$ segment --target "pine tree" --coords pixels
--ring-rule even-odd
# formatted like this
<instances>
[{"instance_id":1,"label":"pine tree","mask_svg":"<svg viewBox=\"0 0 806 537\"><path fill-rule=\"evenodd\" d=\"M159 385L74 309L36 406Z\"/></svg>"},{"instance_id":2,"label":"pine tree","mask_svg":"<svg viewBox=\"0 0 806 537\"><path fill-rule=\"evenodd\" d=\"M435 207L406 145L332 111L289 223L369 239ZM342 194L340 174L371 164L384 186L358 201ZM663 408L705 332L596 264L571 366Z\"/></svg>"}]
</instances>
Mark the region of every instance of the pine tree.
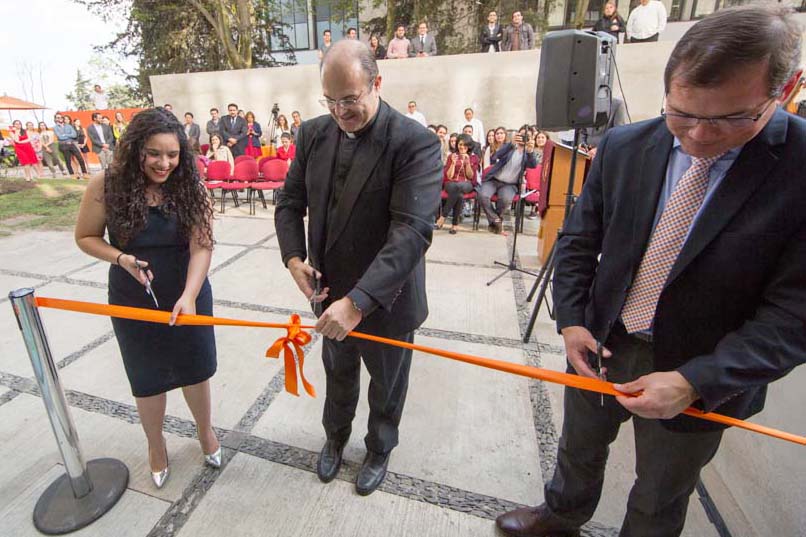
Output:
<instances>
[{"instance_id":1,"label":"pine tree","mask_svg":"<svg viewBox=\"0 0 806 537\"><path fill-rule=\"evenodd\" d=\"M77 73L73 91L65 96L67 100L71 103L73 108L80 111L92 109L93 105L91 98L91 90L90 81L82 76L80 69L77 69Z\"/></svg>"}]
</instances>

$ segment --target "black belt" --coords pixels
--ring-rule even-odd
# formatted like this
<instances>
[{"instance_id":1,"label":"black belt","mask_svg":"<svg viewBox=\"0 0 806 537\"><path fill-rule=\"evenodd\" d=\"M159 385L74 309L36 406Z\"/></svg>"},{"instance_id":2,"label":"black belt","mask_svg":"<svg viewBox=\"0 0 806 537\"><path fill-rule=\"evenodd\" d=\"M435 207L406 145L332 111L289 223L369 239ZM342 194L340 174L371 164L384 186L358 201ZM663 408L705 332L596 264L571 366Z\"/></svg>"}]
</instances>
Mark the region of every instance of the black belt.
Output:
<instances>
[{"instance_id":1,"label":"black belt","mask_svg":"<svg viewBox=\"0 0 806 537\"><path fill-rule=\"evenodd\" d=\"M643 332L639 332L629 333L626 328L620 320L617 320L614 325L614 327L620 330L625 335L639 340L648 343L653 343L653 335L648 333Z\"/></svg>"}]
</instances>

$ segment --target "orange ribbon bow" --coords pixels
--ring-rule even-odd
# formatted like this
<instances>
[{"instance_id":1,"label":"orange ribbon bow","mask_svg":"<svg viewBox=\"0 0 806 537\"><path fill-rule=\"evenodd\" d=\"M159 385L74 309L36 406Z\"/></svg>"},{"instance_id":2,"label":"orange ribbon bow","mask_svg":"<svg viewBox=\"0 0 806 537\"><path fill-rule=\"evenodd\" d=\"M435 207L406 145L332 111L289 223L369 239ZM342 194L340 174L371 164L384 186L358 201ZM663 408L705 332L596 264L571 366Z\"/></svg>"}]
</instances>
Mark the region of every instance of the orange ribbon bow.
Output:
<instances>
[{"instance_id":1,"label":"orange ribbon bow","mask_svg":"<svg viewBox=\"0 0 806 537\"><path fill-rule=\"evenodd\" d=\"M276 340L266 353L266 357L273 358L279 358L280 350L284 351L285 385L286 391L298 397L297 365L299 369L299 376L306 392L312 397L316 396L315 389L306 379L304 373L304 356L303 347L311 342L311 335L301 328L301 317L297 314L293 314L287 329L287 335Z\"/></svg>"}]
</instances>

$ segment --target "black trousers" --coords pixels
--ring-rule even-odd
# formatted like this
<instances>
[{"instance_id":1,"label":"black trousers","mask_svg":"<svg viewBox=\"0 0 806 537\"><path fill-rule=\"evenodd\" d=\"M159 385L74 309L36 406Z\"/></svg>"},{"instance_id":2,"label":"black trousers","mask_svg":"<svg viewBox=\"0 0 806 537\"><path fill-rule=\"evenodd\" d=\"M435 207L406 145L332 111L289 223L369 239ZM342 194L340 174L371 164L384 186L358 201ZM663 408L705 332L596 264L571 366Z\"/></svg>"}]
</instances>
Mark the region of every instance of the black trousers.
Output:
<instances>
[{"instance_id":1,"label":"black trousers","mask_svg":"<svg viewBox=\"0 0 806 537\"><path fill-rule=\"evenodd\" d=\"M622 537L663 537L680 535L683 529L690 495L694 491L701 470L716 454L723 432L681 433L669 431L658 421L633 416L612 397L605 396L603 409L598 394L566 387L564 401L564 423L559 445L555 475L545 488L546 504L553 513L573 525L581 526L592 517L601 496L610 443L616 439L621 423L632 417L635 431L636 469L637 476L627 502L627 511L620 533ZM627 335L619 326L605 344L613 353L613 357L605 360L608 381L627 382L652 371L652 345Z\"/></svg>"},{"instance_id":2,"label":"black trousers","mask_svg":"<svg viewBox=\"0 0 806 537\"><path fill-rule=\"evenodd\" d=\"M445 190L448 196L443 210L443 214L447 214L453 211L452 220L452 225L458 225L462 214L463 196L473 191L473 183L469 181L461 182L449 182L445 183Z\"/></svg>"},{"instance_id":3,"label":"black trousers","mask_svg":"<svg viewBox=\"0 0 806 537\"><path fill-rule=\"evenodd\" d=\"M59 149L63 156L69 173L71 176L74 172L72 165L72 158L75 158L78 162L82 173L87 174L86 165L79 149L74 143L59 143Z\"/></svg>"},{"instance_id":4,"label":"black trousers","mask_svg":"<svg viewBox=\"0 0 806 537\"><path fill-rule=\"evenodd\" d=\"M340 342L325 337L322 354L327 378L323 422L327 438L345 442L349 438L359 396L360 382L360 362L362 358L371 378L368 393L369 410L368 431L365 441L366 449L384 455L398 445L398 431L407 392L412 351L369 341L348 338ZM393 339L412 343L413 331Z\"/></svg>"},{"instance_id":5,"label":"black trousers","mask_svg":"<svg viewBox=\"0 0 806 537\"><path fill-rule=\"evenodd\" d=\"M645 39L632 38L630 39L630 43L654 42L656 42L659 40L659 33L657 33Z\"/></svg>"}]
</instances>

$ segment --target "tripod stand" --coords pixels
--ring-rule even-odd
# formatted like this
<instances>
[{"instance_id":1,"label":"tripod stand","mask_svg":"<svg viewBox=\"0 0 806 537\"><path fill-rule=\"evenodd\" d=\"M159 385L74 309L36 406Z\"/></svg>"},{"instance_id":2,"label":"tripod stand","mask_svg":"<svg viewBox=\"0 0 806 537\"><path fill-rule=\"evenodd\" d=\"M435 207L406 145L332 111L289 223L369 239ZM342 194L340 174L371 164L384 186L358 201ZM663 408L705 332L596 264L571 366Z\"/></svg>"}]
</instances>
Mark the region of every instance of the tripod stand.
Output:
<instances>
[{"instance_id":1,"label":"tripod stand","mask_svg":"<svg viewBox=\"0 0 806 537\"><path fill-rule=\"evenodd\" d=\"M526 166L523 167L517 182L518 200L515 208L514 231L511 257L508 263L494 261L494 264L505 267L503 271L485 284L489 287L498 280L509 273L515 271L534 276L539 276L534 273L518 267L515 259L517 254L517 241L523 217L523 204L528 192L521 192L525 174ZM525 148L523 158L526 159Z\"/></svg>"},{"instance_id":2,"label":"tripod stand","mask_svg":"<svg viewBox=\"0 0 806 537\"><path fill-rule=\"evenodd\" d=\"M563 222L557 233L557 238L551 248L547 259L540 271L527 297L527 302L531 301L539 287L538 296L523 338L524 343L528 342L532 332L542 303L546 301L546 294L553 275L556 262L556 248L575 200L574 189L576 170L577 155L579 147L580 133L580 128L575 128L574 133L572 156L570 167L570 175L566 195ZM554 319L553 311L549 309L550 319Z\"/></svg>"}]
</instances>

